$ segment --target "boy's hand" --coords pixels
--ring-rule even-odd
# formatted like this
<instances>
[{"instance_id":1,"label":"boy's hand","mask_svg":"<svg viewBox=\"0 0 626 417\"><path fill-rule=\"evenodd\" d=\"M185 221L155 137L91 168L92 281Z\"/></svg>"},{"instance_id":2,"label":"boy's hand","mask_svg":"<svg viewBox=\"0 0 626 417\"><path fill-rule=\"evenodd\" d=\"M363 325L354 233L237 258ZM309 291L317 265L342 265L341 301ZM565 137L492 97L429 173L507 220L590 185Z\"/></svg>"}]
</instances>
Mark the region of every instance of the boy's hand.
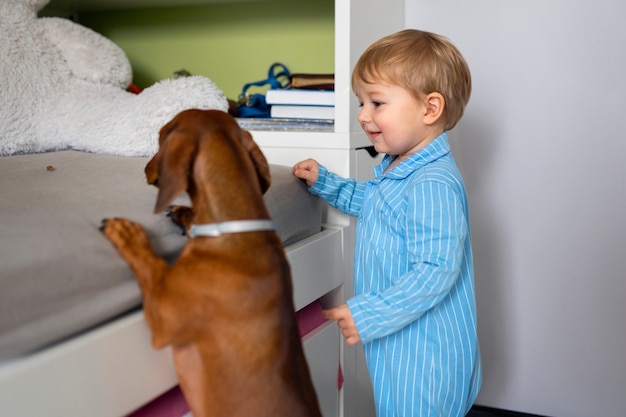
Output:
<instances>
[{"instance_id":1,"label":"boy's hand","mask_svg":"<svg viewBox=\"0 0 626 417\"><path fill-rule=\"evenodd\" d=\"M337 320L337 324L346 340L347 345L354 345L360 342L360 337L351 313L347 305L344 304L339 307L323 311L323 314L326 319L333 320Z\"/></svg>"},{"instance_id":2,"label":"boy's hand","mask_svg":"<svg viewBox=\"0 0 626 417\"><path fill-rule=\"evenodd\" d=\"M319 166L318 162L313 159L309 159L296 163L292 169L293 174L297 177L306 181L307 186L311 186L317 182L319 173Z\"/></svg>"}]
</instances>

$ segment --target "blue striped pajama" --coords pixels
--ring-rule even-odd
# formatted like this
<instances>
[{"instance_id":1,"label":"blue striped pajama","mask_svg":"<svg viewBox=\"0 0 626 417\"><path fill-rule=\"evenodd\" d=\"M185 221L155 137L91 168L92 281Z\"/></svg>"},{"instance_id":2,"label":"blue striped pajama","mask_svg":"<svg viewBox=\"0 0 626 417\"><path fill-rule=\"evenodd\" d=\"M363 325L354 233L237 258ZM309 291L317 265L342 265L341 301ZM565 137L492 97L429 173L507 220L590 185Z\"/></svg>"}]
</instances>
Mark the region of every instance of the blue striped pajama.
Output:
<instances>
[{"instance_id":1,"label":"blue striped pajama","mask_svg":"<svg viewBox=\"0 0 626 417\"><path fill-rule=\"evenodd\" d=\"M477 396L482 380L477 334L473 265L466 192L460 173L452 157L445 133L388 172L383 172L394 159L388 154L376 168L374 180L360 182L339 177L320 165L318 181L308 189L342 212L358 217L354 266L355 296L347 301L362 340L366 360L373 385L377 417L453 417L466 415Z\"/></svg>"}]
</instances>

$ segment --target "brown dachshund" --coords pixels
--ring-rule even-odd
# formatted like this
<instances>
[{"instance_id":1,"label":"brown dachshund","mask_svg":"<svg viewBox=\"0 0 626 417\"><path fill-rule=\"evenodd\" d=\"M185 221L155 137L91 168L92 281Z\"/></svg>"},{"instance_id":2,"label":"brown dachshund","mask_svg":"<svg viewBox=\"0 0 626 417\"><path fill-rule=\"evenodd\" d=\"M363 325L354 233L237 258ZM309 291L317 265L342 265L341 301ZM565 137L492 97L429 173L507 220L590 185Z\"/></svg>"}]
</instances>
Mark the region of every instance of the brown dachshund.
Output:
<instances>
[{"instance_id":1,"label":"brown dachshund","mask_svg":"<svg viewBox=\"0 0 626 417\"><path fill-rule=\"evenodd\" d=\"M151 330L153 347L161 348L171 344L178 378L194 417L240 417L321 416L299 335L294 311L290 270L279 238L273 230L263 197L270 184L269 167L262 153L248 132L240 129L236 121L225 112L190 110L181 113L161 129L158 152L145 167L147 182L159 188L155 213L163 212L181 192L187 191L193 207L173 210L173 219L187 229L190 239L172 267L154 253L141 226L126 219L106 219L101 229L135 273L143 294L145 319Z\"/></svg>"}]
</instances>

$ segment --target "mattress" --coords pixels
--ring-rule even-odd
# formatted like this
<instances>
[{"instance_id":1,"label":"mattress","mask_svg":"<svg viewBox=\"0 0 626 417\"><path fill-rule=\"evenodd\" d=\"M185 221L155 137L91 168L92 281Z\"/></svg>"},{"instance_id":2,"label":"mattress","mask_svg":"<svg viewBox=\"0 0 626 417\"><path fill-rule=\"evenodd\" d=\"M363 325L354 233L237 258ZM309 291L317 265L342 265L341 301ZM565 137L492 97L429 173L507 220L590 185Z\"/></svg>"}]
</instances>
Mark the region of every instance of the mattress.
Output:
<instances>
[{"instance_id":1,"label":"mattress","mask_svg":"<svg viewBox=\"0 0 626 417\"><path fill-rule=\"evenodd\" d=\"M112 246L99 232L102 218L125 217L143 224L155 251L172 263L187 239L165 214L153 214L157 189L146 184L143 170L149 158L99 155L74 151L0 157L0 308L0 361L34 351L111 320L141 306L141 294L131 271ZM321 231L322 203L308 192L304 184L293 176L289 167L271 165L272 185L264 197L284 247ZM181 196L175 203L187 204L187 196Z\"/></svg>"}]
</instances>

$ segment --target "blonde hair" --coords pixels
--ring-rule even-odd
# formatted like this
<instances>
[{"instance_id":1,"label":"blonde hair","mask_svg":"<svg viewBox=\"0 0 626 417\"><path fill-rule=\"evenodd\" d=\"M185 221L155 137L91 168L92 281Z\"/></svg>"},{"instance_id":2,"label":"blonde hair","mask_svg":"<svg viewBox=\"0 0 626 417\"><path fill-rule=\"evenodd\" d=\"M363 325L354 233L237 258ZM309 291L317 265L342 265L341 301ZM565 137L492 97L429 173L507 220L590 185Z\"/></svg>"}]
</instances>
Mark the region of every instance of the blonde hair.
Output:
<instances>
[{"instance_id":1,"label":"blonde hair","mask_svg":"<svg viewBox=\"0 0 626 417\"><path fill-rule=\"evenodd\" d=\"M445 37L432 33L410 29L406 29L383 38L370 45L359 59L352 73L352 88L355 92L360 84L382 82L406 88L418 100L433 92L439 93L444 97L445 103L444 110L445 130L451 130L462 117L471 93L471 75L467 64L457 48Z\"/></svg>"}]
</instances>

